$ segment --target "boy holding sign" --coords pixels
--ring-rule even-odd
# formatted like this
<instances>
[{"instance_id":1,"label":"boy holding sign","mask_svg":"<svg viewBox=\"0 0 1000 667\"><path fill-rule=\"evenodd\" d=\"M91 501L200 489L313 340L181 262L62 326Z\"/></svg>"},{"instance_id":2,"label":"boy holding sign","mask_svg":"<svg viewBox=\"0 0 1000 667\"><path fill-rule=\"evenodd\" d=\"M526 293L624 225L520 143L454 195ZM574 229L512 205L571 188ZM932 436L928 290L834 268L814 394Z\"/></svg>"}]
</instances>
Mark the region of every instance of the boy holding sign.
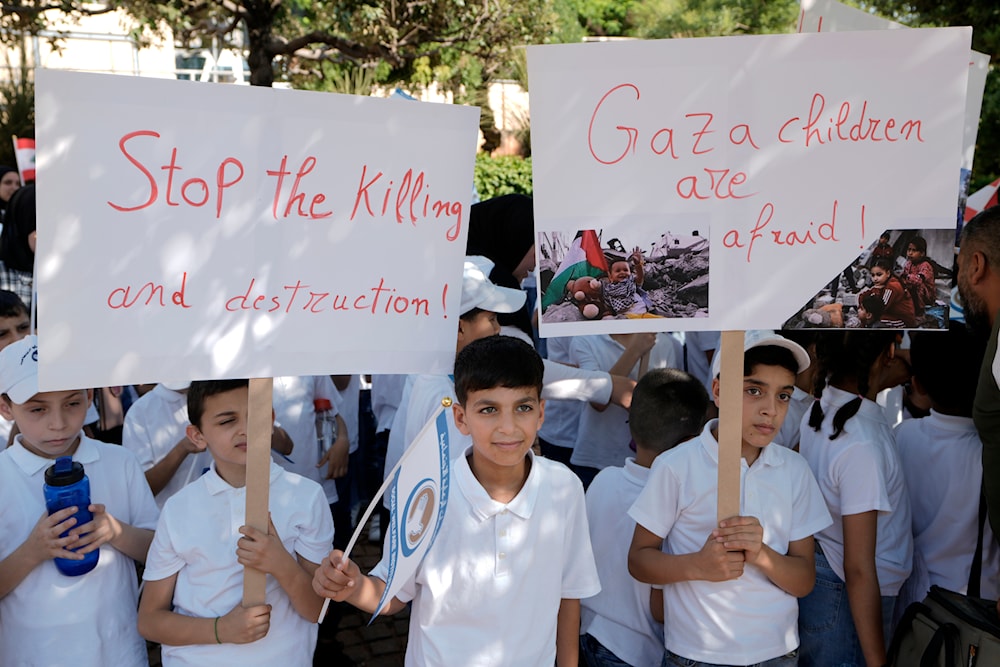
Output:
<instances>
[{"instance_id":1,"label":"boy holding sign","mask_svg":"<svg viewBox=\"0 0 1000 667\"><path fill-rule=\"evenodd\" d=\"M525 342L507 336L490 336L470 343L459 352L455 364L455 390L459 402L452 406L456 427L473 442L453 463L449 504L436 539L413 574L382 612L393 614L413 600L405 663L413 665L578 665L580 599L596 594L600 588L589 539L582 485L564 465L532 455L531 448L544 416L544 402L540 397L544 364ZM314 574L314 590L337 601L346 601L367 612L375 612L385 589L388 569L387 557L366 577L355 564L335 549Z\"/></svg>"},{"instance_id":2,"label":"boy holding sign","mask_svg":"<svg viewBox=\"0 0 1000 667\"><path fill-rule=\"evenodd\" d=\"M809 355L797 344L771 332L747 331L744 343L740 516L717 521L719 420L710 421L699 436L661 455L654 461L646 486L628 513L637 522L629 555L629 570L637 580L664 586L665 640L668 664L724 665L796 665L798 599L812 591L815 579L813 534L832 523L822 495L804 458L788 448L769 446L781 427L792 396L797 374L809 367ZM712 395L719 401L719 383L717 363Z\"/></svg>"},{"instance_id":3,"label":"boy holding sign","mask_svg":"<svg viewBox=\"0 0 1000 667\"><path fill-rule=\"evenodd\" d=\"M138 628L145 638L163 644L163 666L196 664L285 665L303 667L311 665L322 599L312 591L310 576L334 538L332 520L324 493L317 483L287 472L272 462L270 466L270 529L266 535L245 524L248 394L248 380L193 381L187 395L189 418L188 436L195 445L209 449L213 459L212 469L171 497L163 508L143 575L146 584L139 608ZM267 604L245 608L241 605L244 566L267 573Z\"/></svg>"}]
</instances>

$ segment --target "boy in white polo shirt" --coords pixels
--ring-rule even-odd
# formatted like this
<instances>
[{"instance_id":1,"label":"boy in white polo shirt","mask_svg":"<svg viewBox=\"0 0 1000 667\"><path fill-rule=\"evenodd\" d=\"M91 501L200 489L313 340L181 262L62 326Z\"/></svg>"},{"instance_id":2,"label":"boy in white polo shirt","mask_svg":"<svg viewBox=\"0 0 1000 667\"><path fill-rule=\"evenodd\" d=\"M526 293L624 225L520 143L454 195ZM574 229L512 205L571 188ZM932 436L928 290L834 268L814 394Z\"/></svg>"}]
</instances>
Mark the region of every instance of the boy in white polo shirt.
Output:
<instances>
[{"instance_id":1,"label":"boy in white polo shirt","mask_svg":"<svg viewBox=\"0 0 1000 667\"><path fill-rule=\"evenodd\" d=\"M798 374L809 366L809 356L799 345L771 332L747 331L745 339L742 422L741 500L739 516L717 521L718 419L707 423L700 436L662 454L653 464L647 485L628 513L637 523L629 555L629 570L638 580L664 586L666 664L794 666L797 662L797 598L810 593L815 581L813 534L831 524L825 501L804 458L788 448L768 446L781 428ZM712 393L718 403L719 380L716 371Z\"/></svg>"},{"instance_id":2,"label":"boy in white polo shirt","mask_svg":"<svg viewBox=\"0 0 1000 667\"><path fill-rule=\"evenodd\" d=\"M162 644L163 666L220 664L303 667L311 666L322 600L311 588L311 574L332 543L333 524L322 487L271 462L269 484L270 530L265 534L245 525L248 380L221 380L192 382L187 395L189 418L188 437L198 447L207 447L214 461L209 471L171 497L163 508L143 575L146 584L139 607L138 629L145 638ZM244 566L267 573L266 604L244 608L241 604Z\"/></svg>"},{"instance_id":3,"label":"boy in white polo shirt","mask_svg":"<svg viewBox=\"0 0 1000 667\"><path fill-rule=\"evenodd\" d=\"M11 446L0 453L0 617L0 665L74 665L90 667L149 665L145 643L136 630L137 583L134 563L145 561L158 511L135 457L123 448L93 440L81 434L91 396L90 390L37 391L37 339L31 335L0 350L0 414L16 423L19 431ZM90 484L92 522L75 526L75 508L67 508L47 516L43 494L44 471L64 455L82 464ZM60 574L52 558L76 559L99 548L98 563L92 571L75 577Z\"/></svg>"},{"instance_id":4,"label":"boy in white polo shirt","mask_svg":"<svg viewBox=\"0 0 1000 667\"><path fill-rule=\"evenodd\" d=\"M456 356L454 422L473 442L453 463L449 504L437 537L412 576L382 612L395 613L413 601L405 664L483 666L578 665L580 599L596 594L600 588L589 539L582 485L564 465L534 456L530 451L544 414L544 401L540 398L543 364L536 352L522 340L504 336L490 336L470 343ZM388 561L384 558L368 576L363 576L357 566L335 549L314 574L314 588L323 595L374 613L386 585Z\"/></svg>"},{"instance_id":5,"label":"boy in white polo shirt","mask_svg":"<svg viewBox=\"0 0 1000 667\"><path fill-rule=\"evenodd\" d=\"M645 374L636 385L629 413L629 429L636 446L636 456L626 459L624 467L607 467L597 474L586 493L588 522L602 589L598 595L582 601L581 652L587 667L656 666L660 664L664 650L662 621L657 622L652 615L650 601L652 586L635 580L628 572L627 558L636 523L626 514L644 487L652 464L660 454L699 434L706 420L709 398L701 381L683 371L675 369L654 369Z\"/></svg>"}]
</instances>

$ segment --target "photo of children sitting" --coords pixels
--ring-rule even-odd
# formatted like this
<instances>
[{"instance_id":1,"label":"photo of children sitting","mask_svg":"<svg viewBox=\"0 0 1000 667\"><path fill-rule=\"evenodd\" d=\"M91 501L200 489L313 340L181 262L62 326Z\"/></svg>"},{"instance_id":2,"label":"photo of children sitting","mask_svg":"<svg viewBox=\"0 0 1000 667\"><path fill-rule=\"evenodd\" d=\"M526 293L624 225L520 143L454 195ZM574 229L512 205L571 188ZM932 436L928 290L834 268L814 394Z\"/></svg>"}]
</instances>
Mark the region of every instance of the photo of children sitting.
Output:
<instances>
[{"instance_id":1,"label":"photo of children sitting","mask_svg":"<svg viewBox=\"0 0 1000 667\"><path fill-rule=\"evenodd\" d=\"M952 271L953 235L949 229L935 230L887 230L849 266L784 324L784 328L862 328L941 329L948 327L947 317Z\"/></svg>"}]
</instances>

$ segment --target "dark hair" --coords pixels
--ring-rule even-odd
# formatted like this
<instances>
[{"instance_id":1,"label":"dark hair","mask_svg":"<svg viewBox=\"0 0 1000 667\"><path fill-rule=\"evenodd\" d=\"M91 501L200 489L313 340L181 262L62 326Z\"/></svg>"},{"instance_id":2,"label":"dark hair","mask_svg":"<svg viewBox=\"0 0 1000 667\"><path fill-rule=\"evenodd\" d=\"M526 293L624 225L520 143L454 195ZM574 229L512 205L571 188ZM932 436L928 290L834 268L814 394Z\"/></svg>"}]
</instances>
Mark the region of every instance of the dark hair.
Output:
<instances>
[{"instance_id":1,"label":"dark hair","mask_svg":"<svg viewBox=\"0 0 1000 667\"><path fill-rule=\"evenodd\" d=\"M982 252L989 266L1000 271L1000 206L993 206L980 212L964 225L961 235L960 247L975 251Z\"/></svg>"},{"instance_id":2,"label":"dark hair","mask_svg":"<svg viewBox=\"0 0 1000 667\"><path fill-rule=\"evenodd\" d=\"M510 388L532 387L541 393L544 369L542 360L534 348L518 338L498 335L478 339L465 346L456 356L454 370L454 378L456 397L461 404L465 403L469 392L490 389L497 387Z\"/></svg>"},{"instance_id":3,"label":"dark hair","mask_svg":"<svg viewBox=\"0 0 1000 667\"><path fill-rule=\"evenodd\" d=\"M8 318L20 316L31 316L27 307L18 295L8 290L0 290L0 317L4 318Z\"/></svg>"},{"instance_id":4,"label":"dark hair","mask_svg":"<svg viewBox=\"0 0 1000 667\"><path fill-rule=\"evenodd\" d=\"M871 268L877 267L881 268L886 272L890 274L890 276L894 275L894 262L890 259L883 257L878 258L872 263Z\"/></svg>"},{"instance_id":5,"label":"dark hair","mask_svg":"<svg viewBox=\"0 0 1000 667\"><path fill-rule=\"evenodd\" d=\"M480 313L485 312L482 308L475 307L470 310L460 315L460 319L467 321L471 321L475 319Z\"/></svg>"},{"instance_id":6,"label":"dark hair","mask_svg":"<svg viewBox=\"0 0 1000 667\"><path fill-rule=\"evenodd\" d=\"M29 184L18 189L9 200L4 220L3 229L0 233L0 258L7 268L25 272L32 272L34 264L34 253L28 244L28 237L36 228L35 185Z\"/></svg>"},{"instance_id":7,"label":"dark hair","mask_svg":"<svg viewBox=\"0 0 1000 667\"><path fill-rule=\"evenodd\" d=\"M908 245L913 245L917 251L922 253L926 255L927 249L927 242L925 238L919 235L914 235L908 240Z\"/></svg>"},{"instance_id":8,"label":"dark hair","mask_svg":"<svg viewBox=\"0 0 1000 667\"><path fill-rule=\"evenodd\" d=\"M946 414L971 417L981 364L985 353L986 342L982 337L974 336L963 324L952 321L947 332L933 332L923 331L911 333L910 357L913 373L927 393L936 409Z\"/></svg>"},{"instance_id":9,"label":"dark hair","mask_svg":"<svg viewBox=\"0 0 1000 667\"><path fill-rule=\"evenodd\" d=\"M793 352L787 348L774 345L763 345L746 350L744 354L744 376L751 376L758 365L777 366L787 369L794 375L798 374L798 363Z\"/></svg>"},{"instance_id":10,"label":"dark hair","mask_svg":"<svg viewBox=\"0 0 1000 667\"><path fill-rule=\"evenodd\" d=\"M629 416L629 429L637 447L659 454L700 433L705 422L709 399L707 392L701 382L686 372L676 369L662 368L649 371L637 383L633 393Z\"/></svg>"},{"instance_id":11,"label":"dark hair","mask_svg":"<svg viewBox=\"0 0 1000 667\"><path fill-rule=\"evenodd\" d=\"M207 398L233 390L249 386L249 381L245 379L231 379L229 380L217 380L195 381L191 383L187 393L187 405L189 422L200 429L204 411L204 405Z\"/></svg>"},{"instance_id":12,"label":"dark hair","mask_svg":"<svg viewBox=\"0 0 1000 667\"><path fill-rule=\"evenodd\" d=\"M885 304L881 297L872 293L870 293L863 296L860 301L859 305L863 307L872 315L873 319L877 321L881 319L882 314L884 310Z\"/></svg>"},{"instance_id":13,"label":"dark hair","mask_svg":"<svg viewBox=\"0 0 1000 667\"><path fill-rule=\"evenodd\" d=\"M882 233L879 238L880 240L884 238L887 239L887 240L891 238L890 232L887 230Z\"/></svg>"},{"instance_id":14,"label":"dark hair","mask_svg":"<svg viewBox=\"0 0 1000 667\"><path fill-rule=\"evenodd\" d=\"M897 333L889 331L822 331L817 333L816 347L817 367L812 395L819 400L827 383L839 384L847 380L855 380L859 395L838 409L834 416L830 440L836 439L843 431L848 420L856 414L862 404L862 396L868 393L870 369L880 355L896 342ZM824 417L820 401L816 400L811 410L808 425L818 432L822 425Z\"/></svg>"}]
</instances>

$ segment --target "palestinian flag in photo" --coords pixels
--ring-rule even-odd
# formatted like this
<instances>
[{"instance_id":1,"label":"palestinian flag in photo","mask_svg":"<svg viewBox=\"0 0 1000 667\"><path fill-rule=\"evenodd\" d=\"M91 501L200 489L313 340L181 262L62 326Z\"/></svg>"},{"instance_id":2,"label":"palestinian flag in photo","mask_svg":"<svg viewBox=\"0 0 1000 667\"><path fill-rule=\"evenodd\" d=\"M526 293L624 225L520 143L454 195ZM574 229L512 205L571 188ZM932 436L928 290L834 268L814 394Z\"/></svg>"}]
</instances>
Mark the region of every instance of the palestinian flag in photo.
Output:
<instances>
[{"instance_id":1,"label":"palestinian flag in photo","mask_svg":"<svg viewBox=\"0 0 1000 667\"><path fill-rule=\"evenodd\" d=\"M583 230L578 232L575 238L544 293L542 299L542 310L562 300L568 283L572 280L583 277L600 277L608 272L607 262L595 230Z\"/></svg>"}]
</instances>

